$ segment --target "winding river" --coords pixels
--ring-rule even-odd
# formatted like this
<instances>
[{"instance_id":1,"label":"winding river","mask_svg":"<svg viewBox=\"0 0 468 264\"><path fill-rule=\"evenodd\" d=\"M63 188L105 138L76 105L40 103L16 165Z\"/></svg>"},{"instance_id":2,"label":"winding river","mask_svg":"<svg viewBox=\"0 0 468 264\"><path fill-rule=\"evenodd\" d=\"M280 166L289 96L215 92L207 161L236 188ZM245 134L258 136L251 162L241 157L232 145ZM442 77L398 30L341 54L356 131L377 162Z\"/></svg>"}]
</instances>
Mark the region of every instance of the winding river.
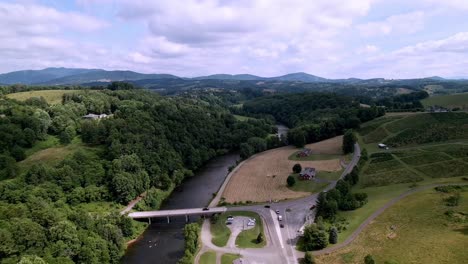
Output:
<instances>
[{"instance_id":1,"label":"winding river","mask_svg":"<svg viewBox=\"0 0 468 264\"><path fill-rule=\"evenodd\" d=\"M133 264L162 263L166 264L175 263L184 255L184 239L183 230L185 223L185 217L172 219L169 225L165 219L153 219L152 223L135 243L129 246L123 259L123 263ZM234 152L212 159L204 166L196 172L194 176L187 179L174 191L161 207L161 210L191 208L198 208L207 206L213 197L213 193L217 192L227 175L229 167L233 166L240 158L239 154ZM286 135L288 128L283 125L277 125L278 133ZM192 217L190 221L195 221L199 218Z\"/></svg>"},{"instance_id":2,"label":"winding river","mask_svg":"<svg viewBox=\"0 0 468 264\"><path fill-rule=\"evenodd\" d=\"M172 219L169 225L164 218L159 220L153 219L152 223L135 243L129 246L123 259L123 263L135 264L156 263L176 263L183 256L184 250L184 239L183 230L185 223L185 217ZM191 208L198 208L206 206L212 199L213 193L217 192L227 175L229 167L235 165L237 160L240 158L238 153L230 153L211 160L191 177L185 180L170 196L165 202L160 210ZM198 220L193 217L191 221Z\"/></svg>"}]
</instances>

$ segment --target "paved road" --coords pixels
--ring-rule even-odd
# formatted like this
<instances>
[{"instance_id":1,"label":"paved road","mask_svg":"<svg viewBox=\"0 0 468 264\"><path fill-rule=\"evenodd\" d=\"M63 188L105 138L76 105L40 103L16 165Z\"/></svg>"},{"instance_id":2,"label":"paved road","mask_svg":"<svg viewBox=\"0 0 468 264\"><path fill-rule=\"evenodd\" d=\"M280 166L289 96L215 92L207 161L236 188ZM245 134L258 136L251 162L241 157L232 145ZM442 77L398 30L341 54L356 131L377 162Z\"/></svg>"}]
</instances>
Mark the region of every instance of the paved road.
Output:
<instances>
[{"instance_id":1,"label":"paved road","mask_svg":"<svg viewBox=\"0 0 468 264\"><path fill-rule=\"evenodd\" d=\"M263 205L257 205L233 207L229 207L227 211L252 211L257 213L263 218L268 243L267 247L263 249L244 249L241 254L249 260L254 260L254 263L298 263L298 258L303 257L303 253L296 250L295 246L299 237L298 230L303 226L307 219L313 220L315 216L315 210L311 211L310 207L316 204L318 193L299 199L269 204L272 208L268 209ZM339 178L341 179L350 172L358 163L361 153L360 147L356 143L353 158L349 163ZM217 251L222 248L214 247L211 243L211 236L209 233L209 226L202 228L202 239L204 247L201 252L205 252L207 248ZM276 214L277 209L283 217L282 223L284 224L284 228L279 228L280 224ZM276 256L268 262L262 262L261 259L265 257L264 253ZM332 189L336 186L337 181L333 181L325 188L325 192ZM220 252L233 253L240 253L232 249L225 248ZM216 196L222 196L221 192Z\"/></svg>"}]
</instances>

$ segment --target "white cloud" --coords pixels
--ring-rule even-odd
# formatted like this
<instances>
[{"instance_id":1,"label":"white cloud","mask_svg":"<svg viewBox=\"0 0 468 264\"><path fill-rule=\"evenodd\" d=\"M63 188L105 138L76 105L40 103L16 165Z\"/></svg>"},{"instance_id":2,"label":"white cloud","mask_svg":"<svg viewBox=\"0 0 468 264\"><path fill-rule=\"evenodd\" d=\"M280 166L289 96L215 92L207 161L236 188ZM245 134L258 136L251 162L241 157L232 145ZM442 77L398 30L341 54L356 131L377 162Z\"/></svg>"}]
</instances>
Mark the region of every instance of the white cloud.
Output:
<instances>
[{"instance_id":1,"label":"white cloud","mask_svg":"<svg viewBox=\"0 0 468 264\"><path fill-rule=\"evenodd\" d=\"M370 22L363 24L357 25L358 30L360 31L361 35L369 37L370 36L374 36L394 34L395 35L400 34L411 34L419 31L424 28L425 13L421 11L418 11L409 13L389 16L389 17L382 21L376 21Z\"/></svg>"},{"instance_id":2,"label":"white cloud","mask_svg":"<svg viewBox=\"0 0 468 264\"><path fill-rule=\"evenodd\" d=\"M347 71L360 72L360 77L368 78L376 76L394 78L407 78L436 76L466 76L468 67L468 32L461 32L443 39L427 41L403 47L387 53L373 55L353 65L348 65Z\"/></svg>"}]
</instances>

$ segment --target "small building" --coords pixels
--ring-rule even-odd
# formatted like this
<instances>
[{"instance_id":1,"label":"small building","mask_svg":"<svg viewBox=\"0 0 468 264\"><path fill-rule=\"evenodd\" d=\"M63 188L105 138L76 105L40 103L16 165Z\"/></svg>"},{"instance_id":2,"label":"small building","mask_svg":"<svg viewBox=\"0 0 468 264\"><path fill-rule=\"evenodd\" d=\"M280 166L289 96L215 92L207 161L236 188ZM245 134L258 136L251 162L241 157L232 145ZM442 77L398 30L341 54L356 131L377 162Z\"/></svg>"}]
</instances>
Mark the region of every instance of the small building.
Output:
<instances>
[{"instance_id":1,"label":"small building","mask_svg":"<svg viewBox=\"0 0 468 264\"><path fill-rule=\"evenodd\" d=\"M89 113L91 114L88 114L82 117L85 119L89 119L93 120L106 118L109 116L106 114L95 114Z\"/></svg>"},{"instance_id":2,"label":"small building","mask_svg":"<svg viewBox=\"0 0 468 264\"><path fill-rule=\"evenodd\" d=\"M301 171L299 175L299 179L304 180L311 180L316 177L316 172L315 168L307 167Z\"/></svg>"},{"instance_id":3,"label":"small building","mask_svg":"<svg viewBox=\"0 0 468 264\"><path fill-rule=\"evenodd\" d=\"M310 149L306 149L308 148L304 149L297 154L296 157L307 157L311 155L312 154L312 150Z\"/></svg>"},{"instance_id":4,"label":"small building","mask_svg":"<svg viewBox=\"0 0 468 264\"><path fill-rule=\"evenodd\" d=\"M378 147L382 149L386 149L387 147L388 146L382 143L380 143L379 142Z\"/></svg>"}]
</instances>

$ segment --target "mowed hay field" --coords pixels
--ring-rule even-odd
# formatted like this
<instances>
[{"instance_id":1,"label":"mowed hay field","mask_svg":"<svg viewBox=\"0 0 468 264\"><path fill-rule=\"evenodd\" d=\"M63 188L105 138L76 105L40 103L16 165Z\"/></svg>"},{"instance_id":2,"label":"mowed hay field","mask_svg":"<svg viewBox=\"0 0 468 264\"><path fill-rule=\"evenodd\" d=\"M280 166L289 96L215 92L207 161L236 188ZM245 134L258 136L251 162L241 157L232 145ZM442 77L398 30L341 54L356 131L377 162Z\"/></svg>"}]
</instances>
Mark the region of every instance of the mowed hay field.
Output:
<instances>
[{"instance_id":1,"label":"mowed hay field","mask_svg":"<svg viewBox=\"0 0 468 264\"><path fill-rule=\"evenodd\" d=\"M435 105L449 108L453 108L457 107L464 110L468 110L468 93L459 93L461 94L456 94L444 95L428 97L428 98L422 100L421 103L425 106L423 107L433 106Z\"/></svg>"},{"instance_id":2,"label":"mowed hay field","mask_svg":"<svg viewBox=\"0 0 468 264\"><path fill-rule=\"evenodd\" d=\"M330 254L316 257L317 263L364 263L364 258L367 254L371 254L377 263L467 263L468 255L466 248L468 244L468 229L466 215L468 211L468 191L461 192L460 202L458 206L447 206L444 199L453 194L439 193L433 189L413 194L403 199L388 209L367 226L350 245ZM453 212L451 215L446 212Z\"/></svg>"},{"instance_id":3,"label":"mowed hay field","mask_svg":"<svg viewBox=\"0 0 468 264\"><path fill-rule=\"evenodd\" d=\"M61 104L62 102L62 98L63 94L67 93L71 93L81 91L79 90L39 90L37 91L30 91L14 93L6 95L7 98L16 99L14 100L24 101L30 98L35 97L42 97L46 100L48 104L52 105L57 104Z\"/></svg>"},{"instance_id":4,"label":"mowed hay field","mask_svg":"<svg viewBox=\"0 0 468 264\"><path fill-rule=\"evenodd\" d=\"M289 189L286 185L286 179L292 172L292 168L294 164L299 163L303 167L313 167L320 171L325 171L332 172L341 170L340 159L336 159L315 161L295 161L287 159L291 154L297 151L295 147L289 146L266 151L258 154L250 158L243 163L232 176L222 196L227 203L252 201L253 202L264 202L272 200L280 200L298 198L311 194L307 192L296 192ZM305 146L321 154L338 154L341 152L342 136Z\"/></svg>"}]
</instances>

